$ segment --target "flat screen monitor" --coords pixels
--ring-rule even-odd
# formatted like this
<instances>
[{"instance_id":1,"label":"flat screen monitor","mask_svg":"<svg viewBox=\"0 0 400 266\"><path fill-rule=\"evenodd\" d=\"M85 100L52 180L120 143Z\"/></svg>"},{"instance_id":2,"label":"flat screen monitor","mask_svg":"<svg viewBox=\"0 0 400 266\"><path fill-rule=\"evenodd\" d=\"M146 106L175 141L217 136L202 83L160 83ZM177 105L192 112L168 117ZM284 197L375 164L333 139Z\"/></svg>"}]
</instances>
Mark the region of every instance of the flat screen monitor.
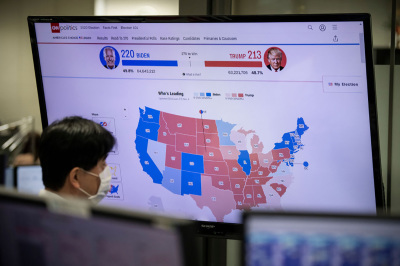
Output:
<instances>
[{"instance_id":1,"label":"flat screen monitor","mask_svg":"<svg viewBox=\"0 0 400 266\"><path fill-rule=\"evenodd\" d=\"M393 265L400 265L400 217L376 216L330 215L274 213L254 213L244 214L244 232L243 257L245 266L266 265Z\"/></svg>"},{"instance_id":2,"label":"flat screen monitor","mask_svg":"<svg viewBox=\"0 0 400 266\"><path fill-rule=\"evenodd\" d=\"M5 175L4 184L1 184L5 186L4 187L12 189L15 187L14 182L14 168L12 166L8 166L5 171Z\"/></svg>"},{"instance_id":3,"label":"flat screen monitor","mask_svg":"<svg viewBox=\"0 0 400 266\"><path fill-rule=\"evenodd\" d=\"M116 227L120 226L131 227L131 231L136 230L131 236L136 240L132 241L135 245L133 249L142 255L131 254L129 258L133 261L135 256L143 258L143 265L183 265L192 266L200 265L198 252L199 244L196 238L194 223L192 221L184 220L180 218L168 217L164 215L157 215L146 212L135 212L107 207L101 206L94 206L91 210L92 218L105 224L111 224Z\"/></svg>"},{"instance_id":4,"label":"flat screen monitor","mask_svg":"<svg viewBox=\"0 0 400 266\"><path fill-rule=\"evenodd\" d=\"M43 127L66 116L79 115L99 123L116 137L117 143L107 158L113 174L111 190L103 204L182 215L201 222L201 228L214 234L226 234L224 226L240 225L242 211L250 209L375 213L384 206L381 177L370 25L370 16L366 14L342 14L338 15L264 16L59 17L29 17L29 25Z\"/></svg>"},{"instance_id":5,"label":"flat screen monitor","mask_svg":"<svg viewBox=\"0 0 400 266\"><path fill-rule=\"evenodd\" d=\"M6 182L6 173L8 165L8 157L5 152L1 151L0 152L0 185L4 185Z\"/></svg>"},{"instance_id":6,"label":"flat screen monitor","mask_svg":"<svg viewBox=\"0 0 400 266\"><path fill-rule=\"evenodd\" d=\"M42 170L40 165L27 165L25 166L18 166L14 167L14 187L20 192L38 195L41 190L45 188L42 179Z\"/></svg>"},{"instance_id":7,"label":"flat screen monitor","mask_svg":"<svg viewBox=\"0 0 400 266\"><path fill-rule=\"evenodd\" d=\"M184 255L185 247L190 246L189 242L184 243L180 228L189 226L188 222L182 223L166 218L155 223L156 217L144 217L140 214L131 212L118 213L117 211L110 212L106 210L91 210L87 205L79 206L74 203L64 203L72 205L68 208L89 208L82 217L78 216L63 214L61 201L55 205L57 212L50 211L55 208L48 208L44 199L20 193L0 190L0 235L2 240L0 244L0 265L60 265L71 266L79 264L86 265L141 265L145 266L160 265L175 265L179 266L192 265L185 260L190 254Z\"/></svg>"}]
</instances>

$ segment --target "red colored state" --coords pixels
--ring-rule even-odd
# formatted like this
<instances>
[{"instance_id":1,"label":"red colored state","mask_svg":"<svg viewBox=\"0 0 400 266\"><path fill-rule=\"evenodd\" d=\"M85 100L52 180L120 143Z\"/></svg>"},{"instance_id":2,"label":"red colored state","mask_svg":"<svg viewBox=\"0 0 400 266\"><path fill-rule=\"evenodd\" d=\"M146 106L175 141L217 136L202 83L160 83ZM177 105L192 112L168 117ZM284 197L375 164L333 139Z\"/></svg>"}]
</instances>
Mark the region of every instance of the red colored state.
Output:
<instances>
[{"instance_id":1,"label":"red colored state","mask_svg":"<svg viewBox=\"0 0 400 266\"><path fill-rule=\"evenodd\" d=\"M234 199L236 202L236 209L241 210L246 210L250 209L250 205L244 203L244 199L245 201L243 194L239 195L234 195Z\"/></svg>"},{"instance_id":2,"label":"red colored state","mask_svg":"<svg viewBox=\"0 0 400 266\"><path fill-rule=\"evenodd\" d=\"M236 179L232 178L230 179L231 183L231 189L234 194L239 194L243 195L244 188L245 184L245 180L243 179Z\"/></svg>"},{"instance_id":3,"label":"red colored state","mask_svg":"<svg viewBox=\"0 0 400 266\"><path fill-rule=\"evenodd\" d=\"M237 150L236 146L220 146L220 149L224 159L227 160L237 160L239 156L240 152Z\"/></svg>"},{"instance_id":4,"label":"red colored state","mask_svg":"<svg viewBox=\"0 0 400 266\"><path fill-rule=\"evenodd\" d=\"M164 119L160 116L160 122L159 120L160 127L158 131L158 137L157 141L163 143L171 145L175 145L175 135L170 134L170 133L166 126Z\"/></svg>"},{"instance_id":5,"label":"red colored state","mask_svg":"<svg viewBox=\"0 0 400 266\"><path fill-rule=\"evenodd\" d=\"M197 125L197 132L206 133L214 133L218 134L218 131L217 126L215 120L203 119L196 119Z\"/></svg>"},{"instance_id":6,"label":"red colored state","mask_svg":"<svg viewBox=\"0 0 400 266\"><path fill-rule=\"evenodd\" d=\"M208 207L211 211L215 217L217 222L223 222L225 216L232 212L236 207L236 202L231 191L227 190L221 190L212 186L211 177L202 175L201 178L202 179L201 184L202 196L192 195L191 196L194 200L199 208Z\"/></svg>"},{"instance_id":7,"label":"red colored state","mask_svg":"<svg viewBox=\"0 0 400 266\"><path fill-rule=\"evenodd\" d=\"M289 159L291 157L289 148L285 148L281 149L276 149L272 150L272 153L274 161L283 160L285 159Z\"/></svg>"},{"instance_id":8,"label":"red colored state","mask_svg":"<svg viewBox=\"0 0 400 266\"><path fill-rule=\"evenodd\" d=\"M263 204L267 203L266 197L263 190L261 186L253 186L253 193L254 197L255 205Z\"/></svg>"},{"instance_id":9,"label":"red colored state","mask_svg":"<svg viewBox=\"0 0 400 266\"><path fill-rule=\"evenodd\" d=\"M274 183L270 185L278 194L282 197L282 196L286 191L287 188L285 188L287 187L281 184Z\"/></svg>"},{"instance_id":10,"label":"red colored state","mask_svg":"<svg viewBox=\"0 0 400 266\"><path fill-rule=\"evenodd\" d=\"M260 153L262 152L264 147L262 142L259 141L259 139L258 135L254 135L251 140L250 142L251 144L252 149L252 153Z\"/></svg>"},{"instance_id":11,"label":"red colored state","mask_svg":"<svg viewBox=\"0 0 400 266\"><path fill-rule=\"evenodd\" d=\"M258 155L257 153L253 153L251 154L250 155L251 171L255 171L256 170L260 167L259 162Z\"/></svg>"},{"instance_id":12,"label":"red colored state","mask_svg":"<svg viewBox=\"0 0 400 266\"><path fill-rule=\"evenodd\" d=\"M250 205L252 207L256 206L255 205L253 195L253 187L251 186L246 186L244 190L244 203Z\"/></svg>"},{"instance_id":13,"label":"red colored state","mask_svg":"<svg viewBox=\"0 0 400 266\"><path fill-rule=\"evenodd\" d=\"M266 153L258 153L259 157L259 161L261 166L265 167L269 167L272 162L273 162L273 158L272 153L270 150L269 152L265 154Z\"/></svg>"},{"instance_id":14,"label":"red colored state","mask_svg":"<svg viewBox=\"0 0 400 266\"><path fill-rule=\"evenodd\" d=\"M252 171L250 175L250 177L267 177L270 173L270 172L269 168L263 167L259 167L256 171Z\"/></svg>"},{"instance_id":15,"label":"red colored state","mask_svg":"<svg viewBox=\"0 0 400 266\"><path fill-rule=\"evenodd\" d=\"M248 183L247 184L252 186L256 186L265 185L268 181L272 179L274 177L252 177L248 179Z\"/></svg>"},{"instance_id":16,"label":"red colored state","mask_svg":"<svg viewBox=\"0 0 400 266\"><path fill-rule=\"evenodd\" d=\"M176 134L176 150L180 152L190 153L192 154L196 154L196 138L195 136L191 136L180 134Z\"/></svg>"},{"instance_id":17,"label":"red colored state","mask_svg":"<svg viewBox=\"0 0 400 266\"><path fill-rule=\"evenodd\" d=\"M210 174L212 181L212 185L217 188L225 190L231 190L231 183L229 177L229 176L211 175Z\"/></svg>"},{"instance_id":18,"label":"red colored state","mask_svg":"<svg viewBox=\"0 0 400 266\"><path fill-rule=\"evenodd\" d=\"M230 178L238 178L245 179L247 178L246 174L243 170L242 168L237 161L238 160L226 160L224 161L228 164L229 174Z\"/></svg>"},{"instance_id":19,"label":"red colored state","mask_svg":"<svg viewBox=\"0 0 400 266\"><path fill-rule=\"evenodd\" d=\"M205 146L210 147L219 148L220 146L218 134L209 134L197 133L197 145L201 146Z\"/></svg>"},{"instance_id":20,"label":"red colored state","mask_svg":"<svg viewBox=\"0 0 400 266\"><path fill-rule=\"evenodd\" d=\"M201 146L197 146L197 153L195 154L202 155L204 159L204 160L213 161L224 161L222 155L221 151L219 149L215 148Z\"/></svg>"},{"instance_id":21,"label":"red colored state","mask_svg":"<svg viewBox=\"0 0 400 266\"><path fill-rule=\"evenodd\" d=\"M225 162L211 161L204 161L204 172L205 174L214 175L228 175L228 170L227 166Z\"/></svg>"},{"instance_id":22,"label":"red colored state","mask_svg":"<svg viewBox=\"0 0 400 266\"><path fill-rule=\"evenodd\" d=\"M273 161L270 166L269 169L271 173L275 173L277 170L281 162L282 161L276 162L278 161Z\"/></svg>"},{"instance_id":23,"label":"red colored state","mask_svg":"<svg viewBox=\"0 0 400 266\"><path fill-rule=\"evenodd\" d=\"M170 133L173 134L179 133L189 135L196 136L196 119L177 115L170 114L168 113L163 112L162 111L161 116L165 121L169 130Z\"/></svg>"},{"instance_id":24,"label":"red colored state","mask_svg":"<svg viewBox=\"0 0 400 266\"><path fill-rule=\"evenodd\" d=\"M177 152L175 149L175 147L170 145L166 145L166 153L165 162L165 166L172 168L179 169L181 169L181 152Z\"/></svg>"}]
</instances>

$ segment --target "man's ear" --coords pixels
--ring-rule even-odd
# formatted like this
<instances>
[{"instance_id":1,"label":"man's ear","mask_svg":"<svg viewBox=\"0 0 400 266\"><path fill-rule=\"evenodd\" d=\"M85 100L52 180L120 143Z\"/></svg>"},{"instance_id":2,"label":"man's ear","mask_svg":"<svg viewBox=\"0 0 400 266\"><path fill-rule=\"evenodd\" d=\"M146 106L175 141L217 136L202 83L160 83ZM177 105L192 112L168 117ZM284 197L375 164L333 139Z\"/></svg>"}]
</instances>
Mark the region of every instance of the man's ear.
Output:
<instances>
[{"instance_id":1,"label":"man's ear","mask_svg":"<svg viewBox=\"0 0 400 266\"><path fill-rule=\"evenodd\" d=\"M72 186L77 189L80 188L79 178L80 172L81 172L79 167L74 167L69 173L67 177L67 179L71 185Z\"/></svg>"}]
</instances>

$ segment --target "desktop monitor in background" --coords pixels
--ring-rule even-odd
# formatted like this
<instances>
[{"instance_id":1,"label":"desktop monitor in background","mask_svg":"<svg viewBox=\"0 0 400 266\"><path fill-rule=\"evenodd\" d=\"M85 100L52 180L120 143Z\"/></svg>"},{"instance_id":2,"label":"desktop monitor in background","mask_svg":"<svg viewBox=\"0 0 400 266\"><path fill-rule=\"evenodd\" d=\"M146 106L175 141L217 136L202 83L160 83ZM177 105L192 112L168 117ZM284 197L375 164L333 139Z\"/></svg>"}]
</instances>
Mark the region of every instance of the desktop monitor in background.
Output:
<instances>
[{"instance_id":1,"label":"desktop monitor in background","mask_svg":"<svg viewBox=\"0 0 400 266\"><path fill-rule=\"evenodd\" d=\"M13 189L14 187L14 170L13 166L9 166L8 161L9 158L7 153L3 151L0 151L0 186L3 186L9 189Z\"/></svg>"},{"instance_id":2,"label":"desktop monitor in background","mask_svg":"<svg viewBox=\"0 0 400 266\"><path fill-rule=\"evenodd\" d=\"M259 213L255 212L244 214L243 266L272 265L357 265L361 266L368 265L400 265L400 217L372 216L330 215L273 213Z\"/></svg>"},{"instance_id":3,"label":"desktop monitor in background","mask_svg":"<svg viewBox=\"0 0 400 266\"><path fill-rule=\"evenodd\" d=\"M42 170L40 165L27 165L25 166L18 166L14 167L14 185L18 192L28 193L31 194L38 195L41 190L45 188L42 179Z\"/></svg>"},{"instance_id":4,"label":"desktop monitor in background","mask_svg":"<svg viewBox=\"0 0 400 266\"><path fill-rule=\"evenodd\" d=\"M14 168L12 166L8 166L10 167L7 167L5 172L4 187L11 189L14 189L15 187L14 182Z\"/></svg>"},{"instance_id":5,"label":"desktop monitor in background","mask_svg":"<svg viewBox=\"0 0 400 266\"><path fill-rule=\"evenodd\" d=\"M67 266L84 265L141 265L145 266L162 265L193 265L184 260L191 254L184 254L185 248L190 242L184 243L181 228L189 226L188 221L180 222L176 220L165 218L162 221L156 217L145 216L132 212L128 213L108 212L104 210L96 210L92 217L90 209L86 209L87 217L78 217L62 214L62 207L69 202L52 206L57 208L57 213L49 211L43 199L36 197L8 191L0 190L0 238L5 241L0 241L0 265L63 265ZM90 208L87 206L70 205L76 208Z\"/></svg>"},{"instance_id":6,"label":"desktop monitor in background","mask_svg":"<svg viewBox=\"0 0 400 266\"><path fill-rule=\"evenodd\" d=\"M127 210L116 209L99 206L92 208L92 219L107 224L111 224L116 226L130 226L135 235L135 239L131 247L141 253L142 262L137 265L187 265L193 266L200 265L198 254L198 243L195 239L194 228L194 224L187 220L145 213L131 212ZM135 261L136 254L132 254L128 261ZM111 243L110 248L115 253L115 247ZM116 232L112 232L112 236L116 237Z\"/></svg>"},{"instance_id":7,"label":"desktop monitor in background","mask_svg":"<svg viewBox=\"0 0 400 266\"><path fill-rule=\"evenodd\" d=\"M380 163L371 39L370 16L366 14L341 14L337 15L266 16L70 17L28 17L43 127L66 116L79 115L99 123L116 137L118 143L106 159L112 170L112 188L102 204L179 215L198 221L200 233L229 237L240 230L242 210L303 210L319 212L349 212L375 214L384 205Z\"/></svg>"},{"instance_id":8,"label":"desktop monitor in background","mask_svg":"<svg viewBox=\"0 0 400 266\"><path fill-rule=\"evenodd\" d=\"M8 157L6 153L2 151L0 151L0 185L5 185L6 181L6 173L8 165Z\"/></svg>"}]
</instances>

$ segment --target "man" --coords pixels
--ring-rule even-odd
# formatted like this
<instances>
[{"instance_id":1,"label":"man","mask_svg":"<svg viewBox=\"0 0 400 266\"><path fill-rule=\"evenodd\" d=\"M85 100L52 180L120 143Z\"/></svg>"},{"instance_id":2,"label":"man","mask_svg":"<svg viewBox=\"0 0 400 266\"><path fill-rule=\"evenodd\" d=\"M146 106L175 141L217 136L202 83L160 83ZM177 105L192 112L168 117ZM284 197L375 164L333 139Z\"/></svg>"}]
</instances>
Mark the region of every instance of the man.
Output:
<instances>
[{"instance_id":1,"label":"man","mask_svg":"<svg viewBox=\"0 0 400 266\"><path fill-rule=\"evenodd\" d=\"M268 59L269 65L267 65L267 67L269 70L277 72L282 70L285 68L281 66L282 58L282 53L279 49L275 48L271 48L268 52Z\"/></svg>"},{"instance_id":2,"label":"man","mask_svg":"<svg viewBox=\"0 0 400 266\"><path fill-rule=\"evenodd\" d=\"M118 66L115 66L115 59L114 50L110 47L105 47L103 51L104 58L106 62L105 68L110 69L114 69Z\"/></svg>"},{"instance_id":3,"label":"man","mask_svg":"<svg viewBox=\"0 0 400 266\"><path fill-rule=\"evenodd\" d=\"M98 203L101 199L105 197L110 188L111 174L110 170L105 161L108 154L115 144L115 140L111 133L95 122L79 117L67 117L60 121L56 121L44 130L41 137L39 151L39 155L43 176L43 182L45 189L41 191L39 195L45 197L53 199L64 199L67 197L74 197L88 199L94 203Z\"/></svg>"}]
</instances>

